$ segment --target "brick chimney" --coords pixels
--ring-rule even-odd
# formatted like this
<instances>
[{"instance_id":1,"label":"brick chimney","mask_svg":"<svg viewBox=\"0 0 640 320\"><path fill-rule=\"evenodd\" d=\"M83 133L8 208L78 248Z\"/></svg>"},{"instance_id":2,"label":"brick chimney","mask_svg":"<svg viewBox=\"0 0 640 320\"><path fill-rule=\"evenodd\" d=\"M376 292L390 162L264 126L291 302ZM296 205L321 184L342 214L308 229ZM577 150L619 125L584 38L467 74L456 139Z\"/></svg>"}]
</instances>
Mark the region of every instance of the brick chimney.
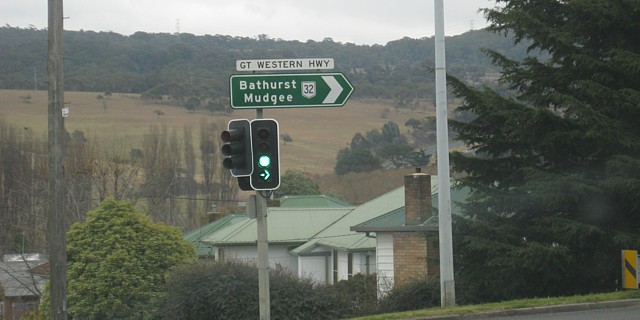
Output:
<instances>
[{"instance_id":1,"label":"brick chimney","mask_svg":"<svg viewBox=\"0 0 640 320\"><path fill-rule=\"evenodd\" d=\"M421 172L420 168L416 168L416 173L406 175L404 180L405 188L405 225L420 225L432 216L431 211L432 204L431 201L431 176Z\"/></svg>"}]
</instances>

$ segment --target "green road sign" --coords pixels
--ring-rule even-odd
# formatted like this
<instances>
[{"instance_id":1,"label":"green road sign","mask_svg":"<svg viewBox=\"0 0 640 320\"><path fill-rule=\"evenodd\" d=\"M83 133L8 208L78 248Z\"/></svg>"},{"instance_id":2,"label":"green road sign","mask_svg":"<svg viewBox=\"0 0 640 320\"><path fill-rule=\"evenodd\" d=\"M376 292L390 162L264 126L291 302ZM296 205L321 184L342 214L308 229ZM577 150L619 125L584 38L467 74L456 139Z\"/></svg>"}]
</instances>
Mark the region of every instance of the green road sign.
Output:
<instances>
[{"instance_id":1,"label":"green road sign","mask_svg":"<svg viewBox=\"0 0 640 320\"><path fill-rule=\"evenodd\" d=\"M353 91L353 87L342 73L316 73L312 74L274 74L252 75L231 75L230 80L230 89L231 107L235 109L256 108L293 108L316 107L339 107L344 105Z\"/></svg>"}]
</instances>

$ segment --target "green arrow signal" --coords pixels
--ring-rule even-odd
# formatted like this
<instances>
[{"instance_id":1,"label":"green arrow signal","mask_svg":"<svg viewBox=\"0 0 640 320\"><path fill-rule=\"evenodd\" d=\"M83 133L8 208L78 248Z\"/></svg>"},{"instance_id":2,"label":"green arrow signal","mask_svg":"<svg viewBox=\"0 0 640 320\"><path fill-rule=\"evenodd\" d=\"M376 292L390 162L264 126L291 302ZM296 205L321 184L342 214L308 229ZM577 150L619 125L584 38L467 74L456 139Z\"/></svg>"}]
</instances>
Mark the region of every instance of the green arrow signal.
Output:
<instances>
[{"instance_id":1,"label":"green arrow signal","mask_svg":"<svg viewBox=\"0 0 640 320\"><path fill-rule=\"evenodd\" d=\"M308 107L339 107L344 105L352 93L354 88L342 73L315 73L313 74L288 74L234 75L230 76L230 89L231 107L235 109L252 108L285 108Z\"/></svg>"},{"instance_id":2,"label":"green arrow signal","mask_svg":"<svg viewBox=\"0 0 640 320\"><path fill-rule=\"evenodd\" d=\"M269 171L265 169L264 171L263 169L263 171L259 173L259 175L264 181L268 181L270 179L271 175Z\"/></svg>"}]
</instances>

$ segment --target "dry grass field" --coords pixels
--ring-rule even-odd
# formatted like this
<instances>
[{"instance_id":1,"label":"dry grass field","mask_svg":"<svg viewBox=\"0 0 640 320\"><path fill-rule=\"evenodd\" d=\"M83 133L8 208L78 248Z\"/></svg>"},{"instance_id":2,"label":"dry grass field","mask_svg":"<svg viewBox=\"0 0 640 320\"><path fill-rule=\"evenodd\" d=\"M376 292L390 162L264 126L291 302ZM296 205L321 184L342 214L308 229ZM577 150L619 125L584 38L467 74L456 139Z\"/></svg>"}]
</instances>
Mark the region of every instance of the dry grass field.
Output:
<instances>
[{"instance_id":1,"label":"dry grass field","mask_svg":"<svg viewBox=\"0 0 640 320\"><path fill-rule=\"evenodd\" d=\"M411 118L419 118L436 114L432 107L424 107L430 109L413 112L406 110L396 111L392 105L384 102L374 102L351 99L344 107L336 108L274 109L264 109L264 118L275 118L280 123L280 133L289 135L294 142L281 143L281 168L283 172L290 169L295 169L319 175L333 172L337 152L349 144L354 134L358 132L364 133L373 129L381 129L384 123L391 121L396 122L402 130L406 130L404 123ZM130 147L141 147L142 135L147 133L151 124L165 124L169 129L176 128L180 136L185 125L194 129L194 141L197 146L199 124L202 118L209 122L217 122L222 128L230 119L237 118L255 119L255 110L237 110L231 115L210 114L205 112L188 113L186 109L179 107L148 103L139 99L139 95L115 93L105 101L97 99L98 93L74 92L65 92L65 104L70 110L70 115L65 120L65 128L69 131L82 130L88 138L105 142L117 140L130 142ZM19 128L28 128L46 137L47 121L47 91L0 90L0 119ZM24 102L22 97L31 96L29 103ZM163 111L164 115L157 116L155 110ZM381 117L386 108L388 110L386 118Z\"/></svg>"}]
</instances>

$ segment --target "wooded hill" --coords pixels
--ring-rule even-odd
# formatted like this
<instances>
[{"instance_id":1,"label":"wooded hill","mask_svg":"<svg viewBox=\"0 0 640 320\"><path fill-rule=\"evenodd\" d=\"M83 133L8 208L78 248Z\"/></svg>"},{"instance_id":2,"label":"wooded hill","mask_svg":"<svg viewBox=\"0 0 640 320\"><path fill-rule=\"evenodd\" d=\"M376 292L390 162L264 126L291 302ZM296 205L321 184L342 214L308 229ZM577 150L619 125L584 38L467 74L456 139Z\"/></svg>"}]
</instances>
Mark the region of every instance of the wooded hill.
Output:
<instances>
[{"instance_id":1,"label":"wooded hill","mask_svg":"<svg viewBox=\"0 0 640 320\"><path fill-rule=\"evenodd\" d=\"M177 102L184 102L193 97L209 101L228 98L228 77L235 72L235 59L290 58L335 58L336 71L345 73L356 88L353 97L397 99L400 105L415 99L430 98L433 94L434 38L405 38L389 42L385 45L359 45L337 42L328 37L320 42L309 40L305 42L273 39L266 35L253 38L222 35L156 34L141 32L126 36L110 32L66 31L64 36L65 56L65 91L76 91L139 93L151 98L164 95L170 96ZM46 87L47 30L26 29L5 26L0 29L0 89L32 89L36 86L41 89ZM513 40L481 29L446 38L448 73L468 81L479 82L494 79L496 70L481 49L490 48L511 57L523 57L526 53L526 45L513 46Z\"/></svg>"}]
</instances>

